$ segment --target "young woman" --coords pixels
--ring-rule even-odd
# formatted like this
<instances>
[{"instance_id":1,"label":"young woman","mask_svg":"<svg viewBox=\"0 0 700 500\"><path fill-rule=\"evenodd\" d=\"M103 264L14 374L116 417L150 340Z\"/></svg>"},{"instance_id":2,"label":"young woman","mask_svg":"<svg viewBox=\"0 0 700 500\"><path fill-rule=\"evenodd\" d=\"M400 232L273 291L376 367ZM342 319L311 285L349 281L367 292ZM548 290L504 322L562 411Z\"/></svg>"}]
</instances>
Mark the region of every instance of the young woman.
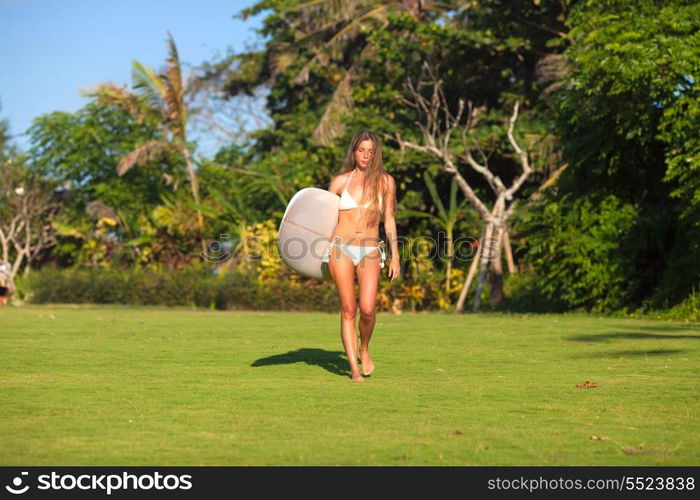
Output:
<instances>
[{"instance_id":1,"label":"young woman","mask_svg":"<svg viewBox=\"0 0 700 500\"><path fill-rule=\"evenodd\" d=\"M331 181L327 190L341 196L338 223L329 246L323 258L336 285L339 297L341 321L341 338L350 366L352 381L362 381L375 370L368 349L375 323L375 305L380 271L385 265L384 241L379 240L379 221L383 222L392 257L389 261L388 274L392 282L400 275L395 217L396 209L396 190L394 178L383 169L380 141L376 134L364 129L353 137L344 162L343 171ZM355 275L359 284L360 339L359 356L362 367L362 374L358 366L357 335L355 329L357 307L354 289Z\"/></svg>"}]
</instances>

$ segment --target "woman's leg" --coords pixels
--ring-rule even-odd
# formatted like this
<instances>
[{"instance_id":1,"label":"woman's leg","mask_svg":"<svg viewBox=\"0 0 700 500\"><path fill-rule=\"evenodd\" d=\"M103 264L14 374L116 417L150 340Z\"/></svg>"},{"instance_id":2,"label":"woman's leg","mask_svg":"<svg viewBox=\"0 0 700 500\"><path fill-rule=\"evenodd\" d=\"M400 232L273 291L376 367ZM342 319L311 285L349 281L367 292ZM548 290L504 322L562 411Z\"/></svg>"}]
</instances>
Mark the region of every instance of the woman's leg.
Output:
<instances>
[{"instance_id":1,"label":"woman's leg","mask_svg":"<svg viewBox=\"0 0 700 500\"><path fill-rule=\"evenodd\" d=\"M328 263L330 273L336 285L339 298L341 318L341 339L349 361L352 380L359 381L364 380L360 374L357 358L357 335L355 327L355 322L357 310L354 288L355 272L355 267L351 259L338 247L334 245Z\"/></svg>"},{"instance_id":2,"label":"woman's leg","mask_svg":"<svg viewBox=\"0 0 700 500\"><path fill-rule=\"evenodd\" d=\"M374 370L374 365L368 350L370 340L372 335L376 320L376 297L380 272L380 251L376 249L367 254L360 262L356 269L360 291L360 319L359 326L361 342L359 352L363 370L362 373L369 376Z\"/></svg>"}]
</instances>

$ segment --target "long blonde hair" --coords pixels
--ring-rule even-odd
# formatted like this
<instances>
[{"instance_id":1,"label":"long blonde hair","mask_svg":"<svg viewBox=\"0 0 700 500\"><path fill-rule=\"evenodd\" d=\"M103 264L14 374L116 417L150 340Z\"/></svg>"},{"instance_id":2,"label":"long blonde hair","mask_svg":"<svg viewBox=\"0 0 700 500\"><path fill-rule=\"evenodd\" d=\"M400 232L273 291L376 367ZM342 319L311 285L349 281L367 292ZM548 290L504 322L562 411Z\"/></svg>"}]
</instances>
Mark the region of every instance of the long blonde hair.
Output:
<instances>
[{"instance_id":1,"label":"long blonde hair","mask_svg":"<svg viewBox=\"0 0 700 500\"><path fill-rule=\"evenodd\" d=\"M370 130L360 130L351 140L343 165L343 173L351 172L356 167L355 152L362 141L369 140L373 142L373 153L363 179L362 199L357 202L359 207L367 200L371 200L361 220L371 227L378 225L380 220L383 220L387 209L394 216L396 212L396 203L394 199L391 207L386 206L386 202L389 198L389 187L385 180L386 174L383 165L381 149L381 143L378 136ZM378 197L381 192L383 204L379 205Z\"/></svg>"}]
</instances>

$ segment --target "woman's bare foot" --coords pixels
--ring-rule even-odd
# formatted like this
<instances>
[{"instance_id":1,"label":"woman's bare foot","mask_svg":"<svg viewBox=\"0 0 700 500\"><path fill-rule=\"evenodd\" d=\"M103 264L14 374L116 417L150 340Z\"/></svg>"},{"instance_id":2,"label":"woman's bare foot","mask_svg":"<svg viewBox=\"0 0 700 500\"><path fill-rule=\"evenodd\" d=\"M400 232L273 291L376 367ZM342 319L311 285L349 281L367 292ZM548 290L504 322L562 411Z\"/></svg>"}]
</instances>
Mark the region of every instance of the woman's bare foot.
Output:
<instances>
[{"instance_id":1,"label":"woman's bare foot","mask_svg":"<svg viewBox=\"0 0 700 500\"><path fill-rule=\"evenodd\" d=\"M362 348L361 346L360 351L360 356L362 367L362 375L367 376L371 375L375 368L372 360L370 356L367 348Z\"/></svg>"},{"instance_id":2,"label":"woman's bare foot","mask_svg":"<svg viewBox=\"0 0 700 500\"><path fill-rule=\"evenodd\" d=\"M351 379L352 381L359 382L364 381L364 378L360 375L359 368L358 370L352 371L351 372Z\"/></svg>"}]
</instances>

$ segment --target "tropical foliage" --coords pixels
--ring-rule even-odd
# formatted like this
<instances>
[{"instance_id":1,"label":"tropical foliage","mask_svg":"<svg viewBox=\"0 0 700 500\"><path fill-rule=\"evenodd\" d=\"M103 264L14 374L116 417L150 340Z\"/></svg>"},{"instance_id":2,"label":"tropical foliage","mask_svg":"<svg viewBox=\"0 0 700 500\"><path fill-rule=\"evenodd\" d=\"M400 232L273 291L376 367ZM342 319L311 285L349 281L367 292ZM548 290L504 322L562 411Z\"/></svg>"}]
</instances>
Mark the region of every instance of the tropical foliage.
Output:
<instances>
[{"instance_id":1,"label":"tropical foliage","mask_svg":"<svg viewBox=\"0 0 700 500\"><path fill-rule=\"evenodd\" d=\"M89 93L90 101L76 113L56 112L37 118L30 129L31 147L25 154L9 147L3 135L2 164L7 173L9 158L52 185L62 210L50 224L57 241L26 268L53 267L110 274L115 290L140 284L117 277L133 271L199 273L215 292L206 293L183 277L188 303L210 307L303 308L333 304L334 287L293 274L280 260L274 243L285 206L297 190L309 186L326 187L341 166L350 137L361 127L377 131L383 141L385 167L397 180L402 277L398 282L379 281L378 306L386 311L452 309L463 300L477 304L501 288L506 298L483 306L517 310L577 310L627 314L650 313L696 318L700 280L700 38L700 4L691 0L479 0L418 1L414 0L260 0L240 11L240 18L263 15L260 46L204 63L195 77L185 77L174 39L168 33L165 65L158 71L134 61L131 89L106 83ZM487 221L464 196L463 185L445 171L441 157L403 146L425 140L424 131L447 117L460 117L441 139L462 179L486 205L497 202L494 181L510 186L520 173L523 157L512 144L519 144L532 172L507 202L514 208L504 226L508 236L498 260L478 278L477 295L465 295L472 262L456 258L460 249L442 243L470 237L471 250L481 251ZM204 158L191 132L197 92L212 86L229 99L265 95L270 122ZM22 295L39 300L57 300L49 284L61 282L47 270ZM89 276L61 284L79 291ZM94 291L104 300L123 300L123 295ZM438 94L439 106L420 108L420 96L428 104ZM445 258L423 258L419 253L432 251ZM505 259L503 284L500 280L501 257ZM443 93L431 93L431 82Z\"/></svg>"}]
</instances>

